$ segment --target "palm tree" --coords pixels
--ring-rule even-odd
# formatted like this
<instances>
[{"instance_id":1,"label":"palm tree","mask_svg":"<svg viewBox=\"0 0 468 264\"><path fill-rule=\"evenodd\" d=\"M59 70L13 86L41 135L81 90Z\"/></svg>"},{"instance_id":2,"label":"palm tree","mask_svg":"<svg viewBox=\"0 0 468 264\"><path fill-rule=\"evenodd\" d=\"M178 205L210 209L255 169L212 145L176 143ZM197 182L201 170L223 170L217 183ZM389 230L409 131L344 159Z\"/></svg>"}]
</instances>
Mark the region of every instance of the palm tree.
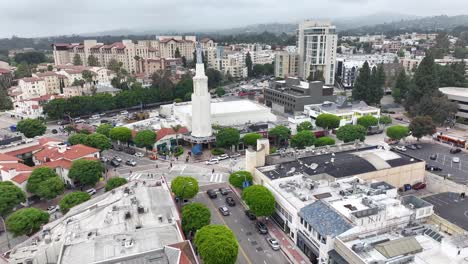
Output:
<instances>
[{"instance_id":1,"label":"palm tree","mask_svg":"<svg viewBox=\"0 0 468 264\"><path fill-rule=\"evenodd\" d=\"M176 124L178 125L172 126L171 127L175 133L176 137L176 144L178 148L178 133L182 127L180 124Z\"/></svg>"}]
</instances>

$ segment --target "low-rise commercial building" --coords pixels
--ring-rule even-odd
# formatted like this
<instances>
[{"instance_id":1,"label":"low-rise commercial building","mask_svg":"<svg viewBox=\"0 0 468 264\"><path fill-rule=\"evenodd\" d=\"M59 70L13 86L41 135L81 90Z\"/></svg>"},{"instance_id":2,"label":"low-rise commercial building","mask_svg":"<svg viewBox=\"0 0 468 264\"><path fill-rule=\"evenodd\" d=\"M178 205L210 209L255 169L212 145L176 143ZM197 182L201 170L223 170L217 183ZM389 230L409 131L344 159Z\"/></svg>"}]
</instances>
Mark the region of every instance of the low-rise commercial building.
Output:
<instances>
[{"instance_id":1,"label":"low-rise commercial building","mask_svg":"<svg viewBox=\"0 0 468 264\"><path fill-rule=\"evenodd\" d=\"M305 105L320 103L324 101L331 101L335 100L334 90L333 87L328 86L324 86L322 82L318 81L308 82L304 82L297 78L286 78L288 79L270 82L270 87L264 89L264 96L265 104L273 109L274 111L284 113L303 112Z\"/></svg>"}]
</instances>

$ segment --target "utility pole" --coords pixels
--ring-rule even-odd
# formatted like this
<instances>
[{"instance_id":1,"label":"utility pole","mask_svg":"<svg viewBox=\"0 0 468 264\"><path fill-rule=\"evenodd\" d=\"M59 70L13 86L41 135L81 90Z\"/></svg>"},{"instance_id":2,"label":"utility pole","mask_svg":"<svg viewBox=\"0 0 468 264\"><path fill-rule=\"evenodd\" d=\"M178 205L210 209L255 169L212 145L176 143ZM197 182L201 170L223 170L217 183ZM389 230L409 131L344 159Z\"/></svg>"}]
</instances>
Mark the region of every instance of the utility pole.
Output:
<instances>
[{"instance_id":1,"label":"utility pole","mask_svg":"<svg viewBox=\"0 0 468 264\"><path fill-rule=\"evenodd\" d=\"M7 245L9 250L11 249L11 247L9 239L8 232L6 228L5 220L3 216L0 216L1 221L2 219L3 228L4 228L7 241Z\"/></svg>"}]
</instances>

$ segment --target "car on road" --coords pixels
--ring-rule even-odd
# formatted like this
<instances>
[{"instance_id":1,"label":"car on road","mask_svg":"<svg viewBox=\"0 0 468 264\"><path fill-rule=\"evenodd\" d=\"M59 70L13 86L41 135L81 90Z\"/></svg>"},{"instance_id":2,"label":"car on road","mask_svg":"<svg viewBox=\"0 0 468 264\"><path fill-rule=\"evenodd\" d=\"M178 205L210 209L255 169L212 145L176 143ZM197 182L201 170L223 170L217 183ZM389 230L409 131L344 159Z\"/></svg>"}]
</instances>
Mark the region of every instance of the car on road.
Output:
<instances>
[{"instance_id":1,"label":"car on road","mask_svg":"<svg viewBox=\"0 0 468 264\"><path fill-rule=\"evenodd\" d=\"M417 190L421 190L426 188L426 183L422 182L419 182L415 184L412 187L412 189Z\"/></svg>"},{"instance_id":2,"label":"car on road","mask_svg":"<svg viewBox=\"0 0 468 264\"><path fill-rule=\"evenodd\" d=\"M397 150L405 152L407 150L405 146L395 146L394 148Z\"/></svg>"},{"instance_id":3,"label":"car on road","mask_svg":"<svg viewBox=\"0 0 468 264\"><path fill-rule=\"evenodd\" d=\"M236 205L236 204L235 200L231 197L226 197L226 198L225 200L228 205L232 207Z\"/></svg>"},{"instance_id":4,"label":"car on road","mask_svg":"<svg viewBox=\"0 0 468 264\"><path fill-rule=\"evenodd\" d=\"M260 234L266 234L268 233L268 229L265 223L261 222L262 221L257 221L256 223L256 227L258 230Z\"/></svg>"},{"instance_id":5,"label":"car on road","mask_svg":"<svg viewBox=\"0 0 468 264\"><path fill-rule=\"evenodd\" d=\"M437 154L431 154L429 158L432 160L436 160L437 158Z\"/></svg>"},{"instance_id":6,"label":"car on road","mask_svg":"<svg viewBox=\"0 0 468 264\"><path fill-rule=\"evenodd\" d=\"M425 167L426 170L429 171L442 171L442 169L441 168L434 165L430 165L426 164Z\"/></svg>"},{"instance_id":7,"label":"car on road","mask_svg":"<svg viewBox=\"0 0 468 264\"><path fill-rule=\"evenodd\" d=\"M59 211L60 207L59 205L54 206L53 204L51 207L50 205L47 209L47 212L50 214L52 214L58 211Z\"/></svg>"},{"instance_id":8,"label":"car on road","mask_svg":"<svg viewBox=\"0 0 468 264\"><path fill-rule=\"evenodd\" d=\"M268 236L267 235L266 240L272 249L275 250L275 251L280 249L280 245L277 239L276 239L272 237Z\"/></svg>"},{"instance_id":9,"label":"car on road","mask_svg":"<svg viewBox=\"0 0 468 264\"><path fill-rule=\"evenodd\" d=\"M241 156L241 154L237 153L230 155L230 158L236 158Z\"/></svg>"},{"instance_id":10,"label":"car on road","mask_svg":"<svg viewBox=\"0 0 468 264\"><path fill-rule=\"evenodd\" d=\"M407 145L406 148L409 149L413 150L417 150L417 147L413 144L409 144L411 145Z\"/></svg>"},{"instance_id":11,"label":"car on road","mask_svg":"<svg viewBox=\"0 0 468 264\"><path fill-rule=\"evenodd\" d=\"M213 199L217 198L217 194L215 190L213 189L211 189L207 191L207 195L212 199Z\"/></svg>"},{"instance_id":12,"label":"car on road","mask_svg":"<svg viewBox=\"0 0 468 264\"><path fill-rule=\"evenodd\" d=\"M109 161L107 157L102 156L100 159L102 163L103 161L105 163Z\"/></svg>"},{"instance_id":13,"label":"car on road","mask_svg":"<svg viewBox=\"0 0 468 264\"><path fill-rule=\"evenodd\" d=\"M257 219L255 215L256 214L253 214L250 210L246 210L245 213L247 217L251 220L255 220Z\"/></svg>"},{"instance_id":14,"label":"car on road","mask_svg":"<svg viewBox=\"0 0 468 264\"><path fill-rule=\"evenodd\" d=\"M223 196L229 194L230 192L231 191L227 188L219 188L219 191Z\"/></svg>"},{"instance_id":15,"label":"car on road","mask_svg":"<svg viewBox=\"0 0 468 264\"><path fill-rule=\"evenodd\" d=\"M74 123L77 124L81 123L85 123L85 120L81 119L78 119L74 120Z\"/></svg>"},{"instance_id":16,"label":"car on road","mask_svg":"<svg viewBox=\"0 0 468 264\"><path fill-rule=\"evenodd\" d=\"M461 152L461 149L459 148L454 148L450 149L450 151L451 154L456 154Z\"/></svg>"},{"instance_id":17,"label":"car on road","mask_svg":"<svg viewBox=\"0 0 468 264\"><path fill-rule=\"evenodd\" d=\"M224 160L229 158L229 155L225 154L220 155L219 158L218 156L219 160Z\"/></svg>"},{"instance_id":18,"label":"car on road","mask_svg":"<svg viewBox=\"0 0 468 264\"><path fill-rule=\"evenodd\" d=\"M129 148L125 148L124 151L124 152L128 154L133 155L136 153L136 150L132 148L128 147Z\"/></svg>"},{"instance_id":19,"label":"car on road","mask_svg":"<svg viewBox=\"0 0 468 264\"><path fill-rule=\"evenodd\" d=\"M221 206L218 208L222 215L225 216L229 216L230 214L230 213L229 209L225 206Z\"/></svg>"},{"instance_id":20,"label":"car on road","mask_svg":"<svg viewBox=\"0 0 468 264\"><path fill-rule=\"evenodd\" d=\"M415 144L416 148L418 149L422 149L423 147L423 146L419 144Z\"/></svg>"},{"instance_id":21,"label":"car on road","mask_svg":"<svg viewBox=\"0 0 468 264\"><path fill-rule=\"evenodd\" d=\"M127 160L125 164L130 166L135 167L137 164L135 160Z\"/></svg>"},{"instance_id":22,"label":"car on road","mask_svg":"<svg viewBox=\"0 0 468 264\"><path fill-rule=\"evenodd\" d=\"M460 158L458 157L453 157L452 160L453 163L459 163L460 162Z\"/></svg>"},{"instance_id":23,"label":"car on road","mask_svg":"<svg viewBox=\"0 0 468 264\"><path fill-rule=\"evenodd\" d=\"M217 158L212 158L204 163L206 163L206 165L212 165L217 164L219 163L219 159Z\"/></svg>"},{"instance_id":24,"label":"car on road","mask_svg":"<svg viewBox=\"0 0 468 264\"><path fill-rule=\"evenodd\" d=\"M96 189L92 188L85 191L87 192L87 193L91 195L97 194L96 193Z\"/></svg>"},{"instance_id":25,"label":"car on road","mask_svg":"<svg viewBox=\"0 0 468 264\"><path fill-rule=\"evenodd\" d=\"M136 157L144 157L144 154L140 152L138 152L134 154Z\"/></svg>"},{"instance_id":26,"label":"car on road","mask_svg":"<svg viewBox=\"0 0 468 264\"><path fill-rule=\"evenodd\" d=\"M100 115L96 114L98 115L93 115L89 118L92 120L96 120L100 118Z\"/></svg>"},{"instance_id":27,"label":"car on road","mask_svg":"<svg viewBox=\"0 0 468 264\"><path fill-rule=\"evenodd\" d=\"M127 115L130 113L128 111L124 110L125 111L121 111L120 114L121 115Z\"/></svg>"},{"instance_id":28,"label":"car on road","mask_svg":"<svg viewBox=\"0 0 468 264\"><path fill-rule=\"evenodd\" d=\"M120 161L119 163L116 159L112 159L110 162L110 165L114 167L119 167L120 165Z\"/></svg>"},{"instance_id":29,"label":"car on road","mask_svg":"<svg viewBox=\"0 0 468 264\"><path fill-rule=\"evenodd\" d=\"M122 162L122 160L119 156L115 156L114 155L113 160L119 161L117 162Z\"/></svg>"},{"instance_id":30,"label":"car on road","mask_svg":"<svg viewBox=\"0 0 468 264\"><path fill-rule=\"evenodd\" d=\"M404 119L401 117L395 117L395 120L403 121Z\"/></svg>"},{"instance_id":31,"label":"car on road","mask_svg":"<svg viewBox=\"0 0 468 264\"><path fill-rule=\"evenodd\" d=\"M70 121L68 120L60 120L62 121L58 121L57 124L60 125L65 125L70 124Z\"/></svg>"}]
</instances>

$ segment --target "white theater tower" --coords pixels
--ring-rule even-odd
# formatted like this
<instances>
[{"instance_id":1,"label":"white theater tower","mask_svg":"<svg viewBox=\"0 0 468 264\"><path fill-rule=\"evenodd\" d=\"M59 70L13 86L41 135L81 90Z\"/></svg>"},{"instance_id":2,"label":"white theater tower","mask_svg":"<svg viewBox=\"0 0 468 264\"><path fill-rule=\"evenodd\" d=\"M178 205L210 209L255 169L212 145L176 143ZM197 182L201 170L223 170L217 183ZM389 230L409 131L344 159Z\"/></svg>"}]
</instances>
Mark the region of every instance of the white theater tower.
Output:
<instances>
[{"instance_id":1,"label":"white theater tower","mask_svg":"<svg viewBox=\"0 0 468 264\"><path fill-rule=\"evenodd\" d=\"M208 79L205 73L204 65L202 60L201 49L200 45L197 45L197 54L196 73L193 79L194 90L191 97L192 101L192 118L191 123L192 127L191 136L195 138L204 138L212 136L211 117L211 96L208 90Z\"/></svg>"}]
</instances>

